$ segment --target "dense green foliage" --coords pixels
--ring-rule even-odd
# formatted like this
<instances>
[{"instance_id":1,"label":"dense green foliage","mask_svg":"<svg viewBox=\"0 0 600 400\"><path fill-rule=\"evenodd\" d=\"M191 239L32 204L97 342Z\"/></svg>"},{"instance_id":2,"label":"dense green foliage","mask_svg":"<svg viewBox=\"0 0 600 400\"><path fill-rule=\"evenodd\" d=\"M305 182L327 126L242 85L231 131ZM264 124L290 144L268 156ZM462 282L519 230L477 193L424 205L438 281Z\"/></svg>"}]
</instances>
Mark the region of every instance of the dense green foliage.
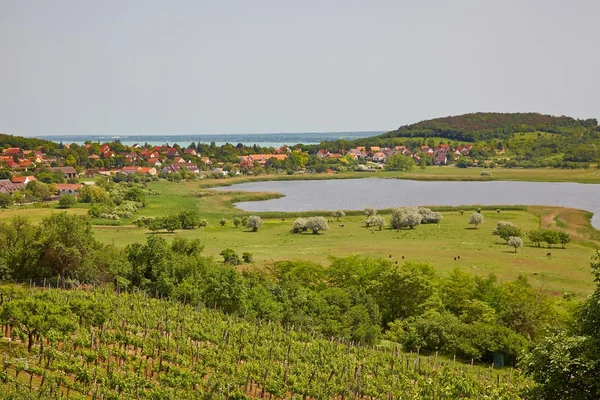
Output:
<instances>
[{"instance_id":1,"label":"dense green foliage","mask_svg":"<svg viewBox=\"0 0 600 400\"><path fill-rule=\"evenodd\" d=\"M524 355L521 366L539 385L529 396L535 399L591 399L600 397L600 330L600 251L596 251L593 256L591 266L597 287L593 295L586 300L578 310L574 323L570 325L568 329L555 328L528 353Z\"/></svg>"},{"instance_id":2,"label":"dense green foliage","mask_svg":"<svg viewBox=\"0 0 600 400\"><path fill-rule=\"evenodd\" d=\"M14 339L6 352L0 376L0 397L14 399L52 398L97 399L137 398L144 399L242 399L291 395L295 398L305 397L326 399L343 397L372 398L425 398L448 399L467 398L516 399L528 383L516 374L500 378L497 373L443 359L399 352L397 347L381 348L358 346L351 341L321 335L308 328L231 316L196 304L185 305L152 299L142 292L116 294L107 290L81 291L27 290L5 287L0 289L0 324L4 325L3 331ZM19 344L19 340L29 344L28 349Z\"/></svg>"},{"instance_id":3,"label":"dense green foliage","mask_svg":"<svg viewBox=\"0 0 600 400\"><path fill-rule=\"evenodd\" d=\"M453 140L468 141L470 142L495 139L508 139L511 134L518 132L541 132L575 134L584 132L586 128L595 128L598 124L596 119L578 120L564 116L559 117L534 113L472 113L456 116L437 118L401 127L394 131L389 132L381 136L382 138L403 137L441 137Z\"/></svg>"}]
</instances>

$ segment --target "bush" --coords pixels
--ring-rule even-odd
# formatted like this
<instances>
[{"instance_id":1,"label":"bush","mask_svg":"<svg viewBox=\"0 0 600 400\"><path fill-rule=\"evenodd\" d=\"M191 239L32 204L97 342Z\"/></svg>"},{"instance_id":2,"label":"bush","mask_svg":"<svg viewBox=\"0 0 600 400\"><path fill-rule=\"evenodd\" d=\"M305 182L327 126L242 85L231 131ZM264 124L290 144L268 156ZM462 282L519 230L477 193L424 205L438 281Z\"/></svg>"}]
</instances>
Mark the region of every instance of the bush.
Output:
<instances>
[{"instance_id":1,"label":"bush","mask_svg":"<svg viewBox=\"0 0 600 400\"><path fill-rule=\"evenodd\" d=\"M443 218L442 214L438 212L434 212L430 209L429 208L419 207L418 212L422 215L422 219L421 223L437 223Z\"/></svg>"},{"instance_id":2,"label":"bush","mask_svg":"<svg viewBox=\"0 0 600 400\"><path fill-rule=\"evenodd\" d=\"M379 228L380 231L385 224L385 219L383 216L379 215L373 215L375 216L370 216L364 220L367 227L375 226Z\"/></svg>"},{"instance_id":3,"label":"bush","mask_svg":"<svg viewBox=\"0 0 600 400\"><path fill-rule=\"evenodd\" d=\"M199 228L200 227L204 228L209 226L209 224L207 220L206 219L202 219L199 224Z\"/></svg>"},{"instance_id":4,"label":"bush","mask_svg":"<svg viewBox=\"0 0 600 400\"><path fill-rule=\"evenodd\" d=\"M318 231L323 231L328 229L328 225L326 219L323 217L309 217L306 221L305 227L309 230L311 230L313 234L317 234L320 232Z\"/></svg>"},{"instance_id":5,"label":"bush","mask_svg":"<svg viewBox=\"0 0 600 400\"><path fill-rule=\"evenodd\" d=\"M219 223L221 226L225 226L227 224L227 220L225 218L221 218L219 222Z\"/></svg>"},{"instance_id":6,"label":"bush","mask_svg":"<svg viewBox=\"0 0 600 400\"><path fill-rule=\"evenodd\" d=\"M293 233L299 233L306 230L306 220L303 218L298 218L294 221L293 225L292 230Z\"/></svg>"},{"instance_id":7,"label":"bush","mask_svg":"<svg viewBox=\"0 0 600 400\"><path fill-rule=\"evenodd\" d=\"M414 207L407 207L403 208L397 208L393 210L391 222L392 226L396 229L400 229L406 227L412 229L416 226L420 224L422 220L422 216L419 212L418 208Z\"/></svg>"},{"instance_id":8,"label":"bush","mask_svg":"<svg viewBox=\"0 0 600 400\"><path fill-rule=\"evenodd\" d=\"M242 222L241 218L237 217L234 217L232 221L234 225L236 228L240 226L242 223Z\"/></svg>"},{"instance_id":9,"label":"bush","mask_svg":"<svg viewBox=\"0 0 600 400\"><path fill-rule=\"evenodd\" d=\"M253 258L252 254L248 252L244 252L242 255L242 258L245 263L252 263L253 259Z\"/></svg>"},{"instance_id":10,"label":"bush","mask_svg":"<svg viewBox=\"0 0 600 400\"><path fill-rule=\"evenodd\" d=\"M371 207L367 207L364 209L364 213L367 217L369 216L373 216L377 214L377 210Z\"/></svg>"},{"instance_id":11,"label":"bush","mask_svg":"<svg viewBox=\"0 0 600 400\"><path fill-rule=\"evenodd\" d=\"M198 212L194 210L187 210L179 213L178 216L180 220L182 229L193 229L200 225L200 216Z\"/></svg>"},{"instance_id":12,"label":"bush","mask_svg":"<svg viewBox=\"0 0 600 400\"><path fill-rule=\"evenodd\" d=\"M0 208L7 208L12 205L12 198L10 194L6 193L0 193Z\"/></svg>"},{"instance_id":13,"label":"bush","mask_svg":"<svg viewBox=\"0 0 600 400\"><path fill-rule=\"evenodd\" d=\"M515 253L517 252L517 248L522 247L523 247L523 241L520 237L512 236L508 238L507 243L507 244L515 249Z\"/></svg>"},{"instance_id":14,"label":"bush","mask_svg":"<svg viewBox=\"0 0 600 400\"><path fill-rule=\"evenodd\" d=\"M77 197L71 194L65 194L60 198L58 203L60 208L66 209L70 208L76 204L77 202Z\"/></svg>"},{"instance_id":15,"label":"bush","mask_svg":"<svg viewBox=\"0 0 600 400\"><path fill-rule=\"evenodd\" d=\"M224 258L223 262L226 264L233 265L238 265L241 263L239 257L236 252L232 249L228 248L220 252L220 255Z\"/></svg>"}]
</instances>

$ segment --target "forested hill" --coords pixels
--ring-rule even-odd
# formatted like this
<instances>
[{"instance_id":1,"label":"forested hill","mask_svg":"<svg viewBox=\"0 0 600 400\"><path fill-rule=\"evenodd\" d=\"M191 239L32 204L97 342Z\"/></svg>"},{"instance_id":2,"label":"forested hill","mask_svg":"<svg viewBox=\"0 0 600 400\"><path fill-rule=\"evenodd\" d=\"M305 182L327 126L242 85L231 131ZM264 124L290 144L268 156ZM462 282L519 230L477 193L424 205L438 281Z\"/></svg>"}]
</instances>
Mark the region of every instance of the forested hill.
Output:
<instances>
[{"instance_id":1,"label":"forested hill","mask_svg":"<svg viewBox=\"0 0 600 400\"><path fill-rule=\"evenodd\" d=\"M564 116L554 116L535 113L471 113L462 115L432 119L401 127L396 130L380 135L379 138L410 137L442 137L454 140L469 141L500 139L506 139L515 132L545 132L563 134L583 134L586 129L595 128L599 124L595 118L582 120Z\"/></svg>"},{"instance_id":2,"label":"forested hill","mask_svg":"<svg viewBox=\"0 0 600 400\"><path fill-rule=\"evenodd\" d=\"M25 150L31 150L41 146L44 147L46 151L55 148L59 146L52 141L35 138L31 138L11 135L5 134L0 133L0 148L7 147L18 147Z\"/></svg>"}]
</instances>

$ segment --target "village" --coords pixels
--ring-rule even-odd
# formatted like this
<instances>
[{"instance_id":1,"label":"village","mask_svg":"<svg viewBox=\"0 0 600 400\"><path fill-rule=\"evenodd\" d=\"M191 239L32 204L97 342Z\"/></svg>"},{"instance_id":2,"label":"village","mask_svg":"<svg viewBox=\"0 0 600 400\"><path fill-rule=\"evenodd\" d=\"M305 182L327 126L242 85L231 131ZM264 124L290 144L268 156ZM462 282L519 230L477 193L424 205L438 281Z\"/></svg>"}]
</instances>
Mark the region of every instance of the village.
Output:
<instances>
[{"instance_id":1,"label":"village","mask_svg":"<svg viewBox=\"0 0 600 400\"><path fill-rule=\"evenodd\" d=\"M26 149L4 146L0 158L0 193L14 194L24 190L30 182L38 181L52 185L52 193L47 193L43 200L53 200L65 194L77 194L82 185L99 176L110 177L116 180L130 180L142 177L167 179L181 175L186 179L223 178L243 174L256 174L290 170L294 173L319 172L332 174L349 167L357 171L372 171L385 168L387 159L396 154L401 154L413 160L415 165L423 164L425 159L428 165L444 166L453 163L463 156L468 156L472 146L468 145L455 147L442 143L435 147L424 145L413 148L405 146L386 147L372 146L361 146L336 152L321 149L310 151L285 146L275 149L270 148L271 153L247 154L231 154L226 156L215 151L211 154L202 155L195 143L186 148L163 145L152 146L135 144L131 146L124 146L119 143L88 143L82 146L65 144L60 151L53 149L47 154L41 146L35 149ZM249 148L239 151L246 153Z\"/></svg>"}]
</instances>

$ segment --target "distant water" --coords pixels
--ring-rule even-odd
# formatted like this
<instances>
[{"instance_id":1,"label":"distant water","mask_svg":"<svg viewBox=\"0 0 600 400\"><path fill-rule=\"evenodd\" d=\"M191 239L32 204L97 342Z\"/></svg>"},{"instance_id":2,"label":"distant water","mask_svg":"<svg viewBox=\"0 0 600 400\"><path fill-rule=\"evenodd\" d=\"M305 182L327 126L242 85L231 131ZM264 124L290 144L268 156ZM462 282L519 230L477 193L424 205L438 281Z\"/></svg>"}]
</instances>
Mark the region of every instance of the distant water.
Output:
<instances>
[{"instance_id":1,"label":"distant water","mask_svg":"<svg viewBox=\"0 0 600 400\"><path fill-rule=\"evenodd\" d=\"M251 182L216 189L224 191L233 190L283 193L285 197L263 201L240 202L235 204L238 208L248 211L282 211L286 212L328 210L360 210L366 207L384 208L411 206L516 205L534 205L557 206L586 210L594 213L591 222L596 229L600 229L600 185L560 182L526 182L504 181L482 182L438 182L369 178L365 179Z\"/></svg>"},{"instance_id":2,"label":"distant water","mask_svg":"<svg viewBox=\"0 0 600 400\"><path fill-rule=\"evenodd\" d=\"M280 147L284 145L307 144L317 144L323 141L334 141L339 139L350 140L378 135L385 132L379 131L358 132L288 133L246 134L236 134L166 135L122 135L118 136L102 135L60 135L36 136L36 137L57 142L82 144L87 141L104 143L120 140L122 144L131 146L136 143L141 144L159 145L167 143L170 145L177 144L185 147L189 146L192 142L209 144L214 141L217 146L229 143L235 145L241 143L247 146L258 145L262 147Z\"/></svg>"}]
</instances>

